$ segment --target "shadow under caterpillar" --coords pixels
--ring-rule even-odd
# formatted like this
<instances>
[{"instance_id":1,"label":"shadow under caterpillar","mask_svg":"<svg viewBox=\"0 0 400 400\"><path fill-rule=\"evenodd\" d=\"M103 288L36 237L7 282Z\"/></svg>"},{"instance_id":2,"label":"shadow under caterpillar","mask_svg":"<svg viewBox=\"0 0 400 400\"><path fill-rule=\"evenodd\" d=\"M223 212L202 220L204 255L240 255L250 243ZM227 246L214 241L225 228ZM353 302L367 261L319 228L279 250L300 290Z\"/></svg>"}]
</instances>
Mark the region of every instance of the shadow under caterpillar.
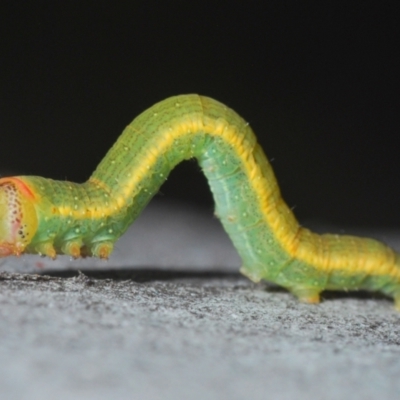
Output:
<instances>
[{"instance_id":1,"label":"shadow under caterpillar","mask_svg":"<svg viewBox=\"0 0 400 400\"><path fill-rule=\"evenodd\" d=\"M241 272L253 281L268 280L286 288L303 302L318 303L322 290L350 290L361 289L381 292L394 298L396 307L400 310L400 255L382 243L372 239L328 234L318 235L299 225L292 212L283 201L272 169L248 124L232 110L215 100L197 95L184 95L169 98L156 104L138 116L124 131L86 183L80 184L31 176L7 177L0 179L0 256L19 255L23 253L36 253L54 258L58 254L66 254L75 258L85 255L108 258L116 241L136 218L157 191L172 169L182 160L196 158L207 179L216 204L216 213L243 261Z\"/></svg>"}]
</instances>

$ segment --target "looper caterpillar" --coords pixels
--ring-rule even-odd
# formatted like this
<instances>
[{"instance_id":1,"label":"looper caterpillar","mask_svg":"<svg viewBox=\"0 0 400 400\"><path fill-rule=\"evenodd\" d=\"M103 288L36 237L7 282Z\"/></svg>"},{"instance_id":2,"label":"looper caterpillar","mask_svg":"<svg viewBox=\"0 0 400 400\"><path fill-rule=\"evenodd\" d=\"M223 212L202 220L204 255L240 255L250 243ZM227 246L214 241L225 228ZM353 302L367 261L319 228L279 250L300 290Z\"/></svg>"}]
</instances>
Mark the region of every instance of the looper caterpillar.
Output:
<instances>
[{"instance_id":1,"label":"looper caterpillar","mask_svg":"<svg viewBox=\"0 0 400 400\"><path fill-rule=\"evenodd\" d=\"M299 225L293 214L282 199L272 169L248 124L236 113L217 101L199 95L183 95L166 99L145 111L129 124L86 183L80 184L64 181L56 181L34 176L7 177L0 179L0 256L17 255L24 253L36 253L54 258L58 254L68 254L75 258L85 254L107 259L115 242L135 219L156 192L173 168L184 159L196 158L207 179L216 203L216 212L243 261L241 272L254 281L264 279L285 287L302 301L318 304L322 290L362 289L381 292L394 298L396 307L400 309L400 255L385 245L372 239L327 234L318 235Z\"/></svg>"}]
</instances>

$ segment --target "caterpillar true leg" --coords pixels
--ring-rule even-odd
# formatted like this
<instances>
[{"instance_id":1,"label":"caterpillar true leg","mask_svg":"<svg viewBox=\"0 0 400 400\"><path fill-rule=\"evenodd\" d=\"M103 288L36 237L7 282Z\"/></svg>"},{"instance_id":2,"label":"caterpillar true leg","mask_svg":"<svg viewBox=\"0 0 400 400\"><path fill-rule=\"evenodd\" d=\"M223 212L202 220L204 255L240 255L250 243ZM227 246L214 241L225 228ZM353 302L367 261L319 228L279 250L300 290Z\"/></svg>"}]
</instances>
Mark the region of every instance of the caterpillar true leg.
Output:
<instances>
[{"instance_id":1,"label":"caterpillar true leg","mask_svg":"<svg viewBox=\"0 0 400 400\"><path fill-rule=\"evenodd\" d=\"M183 95L169 98L153 106L141 114L127 127L86 183L80 184L56 181L34 176L8 177L0 179L0 256L19 255L25 252L43 254L53 258L58 252L78 257L83 253L107 259L116 241L141 212L174 167L184 159L196 158L207 178L216 203L216 212L243 261L242 272L253 280L265 279L276 283L288 289L301 300L311 303L319 303L319 295L322 290L355 289L378 290L394 298L396 307L400 309L400 255L378 241L347 236L329 235L317 235L299 225L292 212L283 201L271 167L248 124L236 113L217 101L198 95Z\"/></svg>"}]
</instances>

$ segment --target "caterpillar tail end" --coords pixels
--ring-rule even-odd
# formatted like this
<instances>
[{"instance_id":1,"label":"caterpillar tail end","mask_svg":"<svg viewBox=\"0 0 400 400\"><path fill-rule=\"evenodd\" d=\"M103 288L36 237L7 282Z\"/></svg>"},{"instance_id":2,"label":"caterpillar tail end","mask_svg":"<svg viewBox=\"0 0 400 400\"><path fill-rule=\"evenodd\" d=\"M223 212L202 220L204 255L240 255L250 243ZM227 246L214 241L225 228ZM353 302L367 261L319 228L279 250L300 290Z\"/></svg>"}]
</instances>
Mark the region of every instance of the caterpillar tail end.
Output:
<instances>
[{"instance_id":1,"label":"caterpillar tail end","mask_svg":"<svg viewBox=\"0 0 400 400\"><path fill-rule=\"evenodd\" d=\"M0 179L0 257L4 257L12 255L18 256L22 254L31 241L38 228L38 221L36 211L34 206L35 198L34 194L25 183L21 179L13 177L9 177Z\"/></svg>"}]
</instances>

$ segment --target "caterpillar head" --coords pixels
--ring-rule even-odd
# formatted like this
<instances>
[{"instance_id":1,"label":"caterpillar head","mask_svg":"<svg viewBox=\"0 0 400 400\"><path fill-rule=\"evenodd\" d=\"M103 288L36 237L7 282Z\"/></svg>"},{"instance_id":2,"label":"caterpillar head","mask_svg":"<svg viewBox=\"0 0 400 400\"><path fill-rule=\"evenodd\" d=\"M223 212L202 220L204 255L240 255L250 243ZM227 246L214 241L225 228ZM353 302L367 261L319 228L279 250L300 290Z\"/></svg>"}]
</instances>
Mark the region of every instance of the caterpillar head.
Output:
<instances>
[{"instance_id":1,"label":"caterpillar head","mask_svg":"<svg viewBox=\"0 0 400 400\"><path fill-rule=\"evenodd\" d=\"M38 222L36 212L34 205L34 195L24 182L19 178L2 178L0 181L0 257L11 255L19 255L24 252L25 248L31 241L38 227Z\"/></svg>"}]
</instances>

